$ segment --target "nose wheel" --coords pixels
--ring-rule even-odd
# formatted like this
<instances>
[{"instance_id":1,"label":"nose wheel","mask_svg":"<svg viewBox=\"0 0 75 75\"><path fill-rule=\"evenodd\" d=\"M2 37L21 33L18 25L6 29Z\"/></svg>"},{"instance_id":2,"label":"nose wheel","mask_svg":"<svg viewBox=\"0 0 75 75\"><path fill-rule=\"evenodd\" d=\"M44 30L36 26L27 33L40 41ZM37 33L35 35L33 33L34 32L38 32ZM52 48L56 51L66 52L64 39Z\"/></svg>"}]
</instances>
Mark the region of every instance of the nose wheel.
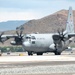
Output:
<instances>
[{"instance_id":1,"label":"nose wheel","mask_svg":"<svg viewBox=\"0 0 75 75\"><path fill-rule=\"evenodd\" d=\"M28 52L28 55L31 56L34 54L32 52Z\"/></svg>"}]
</instances>

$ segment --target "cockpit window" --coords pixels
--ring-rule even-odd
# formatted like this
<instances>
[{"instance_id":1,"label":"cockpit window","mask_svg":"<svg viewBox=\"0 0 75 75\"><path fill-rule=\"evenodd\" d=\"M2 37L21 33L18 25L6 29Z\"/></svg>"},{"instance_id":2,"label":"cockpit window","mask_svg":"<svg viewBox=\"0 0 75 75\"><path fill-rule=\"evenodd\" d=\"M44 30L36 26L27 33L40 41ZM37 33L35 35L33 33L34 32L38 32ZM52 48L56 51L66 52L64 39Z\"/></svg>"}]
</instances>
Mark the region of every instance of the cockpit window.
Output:
<instances>
[{"instance_id":1,"label":"cockpit window","mask_svg":"<svg viewBox=\"0 0 75 75\"><path fill-rule=\"evenodd\" d=\"M31 39L36 39L35 36L32 36Z\"/></svg>"},{"instance_id":2,"label":"cockpit window","mask_svg":"<svg viewBox=\"0 0 75 75\"><path fill-rule=\"evenodd\" d=\"M31 37L26 37L26 39L31 39Z\"/></svg>"}]
</instances>

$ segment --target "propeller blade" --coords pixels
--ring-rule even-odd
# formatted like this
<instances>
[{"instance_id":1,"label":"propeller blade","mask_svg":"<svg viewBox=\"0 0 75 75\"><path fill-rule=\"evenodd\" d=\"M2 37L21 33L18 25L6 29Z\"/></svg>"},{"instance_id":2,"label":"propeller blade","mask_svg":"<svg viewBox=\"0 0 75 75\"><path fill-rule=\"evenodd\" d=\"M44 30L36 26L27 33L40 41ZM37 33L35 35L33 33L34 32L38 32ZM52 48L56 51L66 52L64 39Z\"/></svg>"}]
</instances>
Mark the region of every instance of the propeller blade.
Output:
<instances>
[{"instance_id":1,"label":"propeller blade","mask_svg":"<svg viewBox=\"0 0 75 75\"><path fill-rule=\"evenodd\" d=\"M18 36L19 38L19 34L17 30L16 33Z\"/></svg>"},{"instance_id":2,"label":"propeller blade","mask_svg":"<svg viewBox=\"0 0 75 75\"><path fill-rule=\"evenodd\" d=\"M61 30L61 35L63 36L64 29Z\"/></svg>"},{"instance_id":3,"label":"propeller blade","mask_svg":"<svg viewBox=\"0 0 75 75\"><path fill-rule=\"evenodd\" d=\"M22 25L20 29L22 32L24 29L24 27Z\"/></svg>"},{"instance_id":4,"label":"propeller blade","mask_svg":"<svg viewBox=\"0 0 75 75\"><path fill-rule=\"evenodd\" d=\"M57 30L57 31L59 34L60 36L60 29Z\"/></svg>"},{"instance_id":5,"label":"propeller blade","mask_svg":"<svg viewBox=\"0 0 75 75\"><path fill-rule=\"evenodd\" d=\"M20 29L18 28L20 27L16 27L16 30Z\"/></svg>"},{"instance_id":6,"label":"propeller blade","mask_svg":"<svg viewBox=\"0 0 75 75\"><path fill-rule=\"evenodd\" d=\"M22 35L24 28L22 25L19 29L19 27L16 28L16 32L19 38L22 38Z\"/></svg>"},{"instance_id":7,"label":"propeller blade","mask_svg":"<svg viewBox=\"0 0 75 75\"><path fill-rule=\"evenodd\" d=\"M22 35L23 31L20 31L20 38Z\"/></svg>"},{"instance_id":8,"label":"propeller blade","mask_svg":"<svg viewBox=\"0 0 75 75\"><path fill-rule=\"evenodd\" d=\"M22 35L24 28L25 27L21 26L20 31L20 37L22 37Z\"/></svg>"},{"instance_id":9,"label":"propeller blade","mask_svg":"<svg viewBox=\"0 0 75 75\"><path fill-rule=\"evenodd\" d=\"M4 44L4 41L0 40L1 43Z\"/></svg>"},{"instance_id":10,"label":"propeller blade","mask_svg":"<svg viewBox=\"0 0 75 75\"><path fill-rule=\"evenodd\" d=\"M3 31L0 35L1 37L4 33Z\"/></svg>"}]
</instances>

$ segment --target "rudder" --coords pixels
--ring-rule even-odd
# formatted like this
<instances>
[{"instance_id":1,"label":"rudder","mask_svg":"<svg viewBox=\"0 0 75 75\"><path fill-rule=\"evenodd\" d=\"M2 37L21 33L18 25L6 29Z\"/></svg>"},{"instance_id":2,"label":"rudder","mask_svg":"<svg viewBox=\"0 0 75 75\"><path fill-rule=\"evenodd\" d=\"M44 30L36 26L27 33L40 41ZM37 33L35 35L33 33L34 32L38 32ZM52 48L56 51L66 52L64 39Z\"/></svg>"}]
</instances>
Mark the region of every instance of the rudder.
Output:
<instances>
[{"instance_id":1,"label":"rudder","mask_svg":"<svg viewBox=\"0 0 75 75\"><path fill-rule=\"evenodd\" d=\"M67 32L70 33L74 33L74 25L73 18L73 14L72 7L69 7L68 16L67 24L66 29Z\"/></svg>"}]
</instances>

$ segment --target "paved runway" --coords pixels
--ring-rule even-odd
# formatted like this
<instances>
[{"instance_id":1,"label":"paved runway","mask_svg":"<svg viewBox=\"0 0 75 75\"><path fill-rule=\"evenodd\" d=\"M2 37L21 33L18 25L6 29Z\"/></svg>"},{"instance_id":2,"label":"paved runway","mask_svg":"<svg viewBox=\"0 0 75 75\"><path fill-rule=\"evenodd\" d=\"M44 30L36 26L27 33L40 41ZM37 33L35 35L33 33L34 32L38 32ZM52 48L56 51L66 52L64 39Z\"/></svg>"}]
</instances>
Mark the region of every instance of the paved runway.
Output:
<instances>
[{"instance_id":1,"label":"paved runway","mask_svg":"<svg viewBox=\"0 0 75 75\"><path fill-rule=\"evenodd\" d=\"M42 75L40 74L45 75L57 75L55 74L60 75L75 75L75 56L74 54L70 54L68 51L68 53L64 52L64 53L61 54L63 55L46 54L45 54L42 56L35 56L37 55L31 56L27 56L26 52L24 55L25 56L18 56L18 54L14 56L14 53L9 55L3 54L4 55L0 57L0 74L3 75L7 75L11 74L11 75L15 74L13 75L34 75L32 74L37 75Z\"/></svg>"},{"instance_id":2,"label":"paved runway","mask_svg":"<svg viewBox=\"0 0 75 75\"><path fill-rule=\"evenodd\" d=\"M75 57L70 55L66 56L68 55L62 55L54 56L56 55L52 55L50 56L1 56L0 59L0 63L3 62L36 62L40 61L38 62L45 61L75 61Z\"/></svg>"}]
</instances>

